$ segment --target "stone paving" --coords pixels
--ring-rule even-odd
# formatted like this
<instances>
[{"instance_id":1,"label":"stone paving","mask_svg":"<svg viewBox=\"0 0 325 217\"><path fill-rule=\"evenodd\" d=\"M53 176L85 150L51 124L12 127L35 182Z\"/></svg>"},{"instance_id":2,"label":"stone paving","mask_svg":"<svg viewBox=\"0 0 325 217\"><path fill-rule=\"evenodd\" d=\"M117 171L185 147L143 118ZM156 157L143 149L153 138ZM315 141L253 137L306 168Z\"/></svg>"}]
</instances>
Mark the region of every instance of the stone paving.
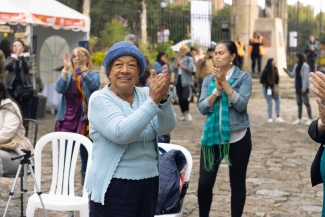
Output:
<instances>
[{"instance_id":1,"label":"stone paving","mask_svg":"<svg viewBox=\"0 0 325 217\"><path fill-rule=\"evenodd\" d=\"M250 100L248 110L250 117L253 147L247 173L247 198L243 216L276 217L294 217L321 216L323 193L322 184L312 188L310 180L310 165L319 146L310 139L307 133L308 126L303 124L295 126L291 124L296 118L298 110L294 99L281 99L281 113L285 123L267 123L266 103L264 99L255 98ZM193 157L193 167L190 184L184 205L184 217L198 217L197 192L197 187L199 167L199 161L200 139L205 118L197 112L196 106L193 102L191 106L192 122L178 122L171 135L172 143L182 145L190 151ZM228 170L226 164L222 164L215 185L213 202L210 217L230 217L230 192ZM8 198L8 194L14 179L0 178L0 213L1 217ZM42 184L42 192L49 188L51 176L51 153L49 147L45 153L45 165L43 173L45 180ZM52 131L54 124L54 116L47 112L44 119L39 119L39 132L38 137ZM20 216L20 202L18 193L15 194L10 205L8 216ZM315 100L311 98L313 117L317 118L317 108ZM48 214L52 217L68 216L67 212L52 212ZM77 191L80 186L80 174L76 173ZM32 192L32 179L28 177L28 189ZM174 106L176 114L180 116L180 110L178 106ZM307 120L305 106L303 112L303 119ZM80 168L80 160L77 167ZM16 189L20 185L18 181Z\"/></svg>"}]
</instances>

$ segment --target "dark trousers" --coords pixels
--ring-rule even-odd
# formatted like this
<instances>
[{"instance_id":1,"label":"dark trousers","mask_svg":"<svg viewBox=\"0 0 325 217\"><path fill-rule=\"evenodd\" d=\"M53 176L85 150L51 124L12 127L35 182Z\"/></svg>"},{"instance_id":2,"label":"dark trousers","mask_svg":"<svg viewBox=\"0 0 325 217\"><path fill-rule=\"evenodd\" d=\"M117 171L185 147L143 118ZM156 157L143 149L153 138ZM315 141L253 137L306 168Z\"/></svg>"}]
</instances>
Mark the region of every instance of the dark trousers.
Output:
<instances>
[{"instance_id":1,"label":"dark trousers","mask_svg":"<svg viewBox=\"0 0 325 217\"><path fill-rule=\"evenodd\" d=\"M298 107L298 118L301 119L302 117L302 103L304 103L306 107L309 120L310 119L312 119L312 115L311 108L309 101L309 94L308 92L304 94L298 93L300 94L296 93L296 100Z\"/></svg>"},{"instance_id":2,"label":"dark trousers","mask_svg":"<svg viewBox=\"0 0 325 217\"><path fill-rule=\"evenodd\" d=\"M158 175L157 177L140 180L133 180L119 179L113 178L110 183L105 194L104 205L97 203L93 201L90 201L91 217L153 217L155 213L156 206L158 197L159 181Z\"/></svg>"},{"instance_id":3,"label":"dark trousers","mask_svg":"<svg viewBox=\"0 0 325 217\"><path fill-rule=\"evenodd\" d=\"M316 57L307 57L307 62L310 68L310 72L315 72L316 71L315 67L316 63Z\"/></svg>"},{"instance_id":4,"label":"dark trousers","mask_svg":"<svg viewBox=\"0 0 325 217\"><path fill-rule=\"evenodd\" d=\"M255 73L255 69L256 61L257 59L258 67L258 73L262 72L261 71L261 62L262 56L258 54L253 53L251 54L252 68L252 73Z\"/></svg>"},{"instance_id":5,"label":"dark trousers","mask_svg":"<svg viewBox=\"0 0 325 217\"><path fill-rule=\"evenodd\" d=\"M244 56L239 56L238 54L238 59L239 65L241 69L243 68Z\"/></svg>"},{"instance_id":6,"label":"dark trousers","mask_svg":"<svg viewBox=\"0 0 325 217\"><path fill-rule=\"evenodd\" d=\"M246 134L240 141L230 144L230 151L229 155L232 165L233 166L229 166L229 170L231 193L231 217L241 217L243 212L244 207L246 198L246 173L250 155L252 147L251 140L251 135L250 130L248 127ZM207 172L203 167L203 160L202 151L201 149L200 167L200 171L198 187L198 192L199 214L200 217L208 217L209 215L213 194L213 188L216 178L218 170L218 162L215 162L214 172ZM219 160L219 148L216 144L214 147L215 161Z\"/></svg>"},{"instance_id":7,"label":"dark trousers","mask_svg":"<svg viewBox=\"0 0 325 217\"><path fill-rule=\"evenodd\" d=\"M181 109L182 114L183 113L187 111L189 111L189 98L188 100L190 93L190 86L184 87L182 87L181 80L181 75L178 75L178 80L176 86L177 95L179 100L179 104Z\"/></svg>"},{"instance_id":8,"label":"dark trousers","mask_svg":"<svg viewBox=\"0 0 325 217\"><path fill-rule=\"evenodd\" d=\"M14 90L12 89L7 89L7 90L9 94L19 105L21 109L22 113L22 115L23 119L30 118L31 118L30 113L31 103L31 99L32 98L23 100L17 99L14 95Z\"/></svg>"}]
</instances>

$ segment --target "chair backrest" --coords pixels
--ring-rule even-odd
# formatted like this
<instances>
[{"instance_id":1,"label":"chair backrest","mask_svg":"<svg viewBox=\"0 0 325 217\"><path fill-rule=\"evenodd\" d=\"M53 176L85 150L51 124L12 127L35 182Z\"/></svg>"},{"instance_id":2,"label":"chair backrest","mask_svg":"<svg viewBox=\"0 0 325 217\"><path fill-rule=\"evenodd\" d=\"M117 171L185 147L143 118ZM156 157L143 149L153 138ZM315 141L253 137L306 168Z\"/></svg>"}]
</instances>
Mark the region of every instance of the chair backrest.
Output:
<instances>
[{"instance_id":1,"label":"chair backrest","mask_svg":"<svg viewBox=\"0 0 325 217\"><path fill-rule=\"evenodd\" d=\"M35 147L37 139L38 128L38 124L36 120L32 119L24 119L23 121L23 125L25 129L25 136L29 139L35 149Z\"/></svg>"},{"instance_id":2,"label":"chair backrest","mask_svg":"<svg viewBox=\"0 0 325 217\"><path fill-rule=\"evenodd\" d=\"M49 194L58 195L74 196L74 181L75 171L80 145L84 145L88 152L88 160L87 165L84 185L83 192L83 197L89 197L85 190L86 183L87 177L87 172L92 162L91 158L92 154L92 142L86 137L82 135L74 133L64 132L54 132L45 135L39 139L36 144L34 153L35 165L35 177L40 190L41 188L41 161L42 153L43 149L46 144L51 143L52 145L52 156L53 160L52 164L53 166L52 181L50 189Z\"/></svg>"},{"instance_id":3,"label":"chair backrest","mask_svg":"<svg viewBox=\"0 0 325 217\"><path fill-rule=\"evenodd\" d=\"M182 151L186 158L186 167L184 176L184 180L185 182L189 182L191 173L192 167L193 162L192 157L189 151L185 148L181 146L173 144L163 143L158 143L158 146L164 149L166 152L173 149Z\"/></svg>"}]
</instances>

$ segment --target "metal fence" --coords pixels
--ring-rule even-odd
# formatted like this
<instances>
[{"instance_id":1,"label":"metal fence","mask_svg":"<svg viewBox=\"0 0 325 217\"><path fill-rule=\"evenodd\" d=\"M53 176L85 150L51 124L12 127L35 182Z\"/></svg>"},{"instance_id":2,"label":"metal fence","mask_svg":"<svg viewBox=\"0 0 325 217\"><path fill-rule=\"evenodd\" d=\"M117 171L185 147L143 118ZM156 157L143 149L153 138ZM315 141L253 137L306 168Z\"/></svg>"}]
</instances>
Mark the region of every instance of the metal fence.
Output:
<instances>
[{"instance_id":1,"label":"metal fence","mask_svg":"<svg viewBox=\"0 0 325 217\"><path fill-rule=\"evenodd\" d=\"M157 44L157 34L160 24L165 23L170 31L170 35L169 40L175 44L183 40L190 38L191 22L191 16L189 4L184 10L174 10L176 8L168 7L163 10L160 7L156 8L147 8L147 39L150 45ZM91 14L90 14L92 21L91 30L91 34L95 36L100 36L100 32L104 27L105 23L110 22L113 17L121 17L126 20L128 20L128 27L131 31L129 32L141 36L141 15L142 9L141 5L132 8L124 6L123 4L113 3L109 3L109 4L99 0L91 0ZM212 21L211 26L211 40L216 42L223 39L230 39L230 28L222 28L225 26L230 26L230 16L218 16L217 13L208 18ZM83 10L80 3L82 1L74 0L58 0L62 3L79 11ZM202 34L206 34L203 31Z\"/></svg>"}]
</instances>

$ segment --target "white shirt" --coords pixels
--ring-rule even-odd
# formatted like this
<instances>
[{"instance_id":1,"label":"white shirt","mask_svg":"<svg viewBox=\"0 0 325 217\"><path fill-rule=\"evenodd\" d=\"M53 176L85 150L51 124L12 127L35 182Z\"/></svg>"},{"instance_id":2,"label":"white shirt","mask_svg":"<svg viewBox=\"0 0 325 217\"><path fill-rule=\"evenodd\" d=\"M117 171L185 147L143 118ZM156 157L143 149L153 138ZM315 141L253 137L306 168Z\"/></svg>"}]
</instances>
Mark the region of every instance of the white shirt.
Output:
<instances>
[{"instance_id":1,"label":"white shirt","mask_svg":"<svg viewBox=\"0 0 325 217\"><path fill-rule=\"evenodd\" d=\"M242 129L244 130L232 131L231 132L230 139L230 143L233 143L238 141L242 139L245 135L247 131L247 129ZM234 71L235 67L232 67L226 74L226 80L228 81L231 77Z\"/></svg>"}]
</instances>

